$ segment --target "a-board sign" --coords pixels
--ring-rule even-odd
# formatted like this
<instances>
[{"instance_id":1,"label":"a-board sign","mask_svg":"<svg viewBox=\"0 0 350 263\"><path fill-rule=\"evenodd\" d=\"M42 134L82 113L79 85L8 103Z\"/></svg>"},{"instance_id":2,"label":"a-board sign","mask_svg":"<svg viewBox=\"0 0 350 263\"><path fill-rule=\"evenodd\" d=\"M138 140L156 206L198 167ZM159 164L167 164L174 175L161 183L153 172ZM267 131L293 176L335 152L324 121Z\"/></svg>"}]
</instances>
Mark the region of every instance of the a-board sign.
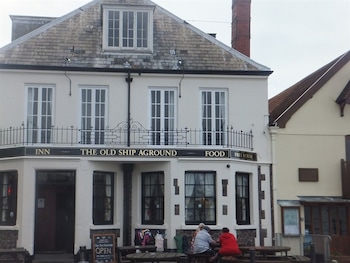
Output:
<instances>
[{"instance_id":1,"label":"a-board sign","mask_svg":"<svg viewBox=\"0 0 350 263\"><path fill-rule=\"evenodd\" d=\"M93 263L114 263L116 262L115 251L115 234L93 234Z\"/></svg>"}]
</instances>

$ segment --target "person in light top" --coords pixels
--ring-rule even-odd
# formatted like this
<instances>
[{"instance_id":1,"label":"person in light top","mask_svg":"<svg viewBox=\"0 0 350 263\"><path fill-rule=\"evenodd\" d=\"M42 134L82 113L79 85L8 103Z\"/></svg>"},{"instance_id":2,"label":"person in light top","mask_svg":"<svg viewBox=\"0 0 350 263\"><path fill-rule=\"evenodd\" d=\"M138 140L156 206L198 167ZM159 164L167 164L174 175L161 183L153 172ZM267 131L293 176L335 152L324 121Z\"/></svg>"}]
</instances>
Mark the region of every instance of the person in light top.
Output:
<instances>
[{"instance_id":1,"label":"person in light top","mask_svg":"<svg viewBox=\"0 0 350 263\"><path fill-rule=\"evenodd\" d=\"M217 245L217 242L213 240L210 234L210 229L208 226L204 226L203 229L199 230L195 237L194 243L193 246L193 253L196 254L208 254L209 256L213 256L208 260L211 262L215 260L211 258L215 257L215 253L211 248L211 246L213 246Z\"/></svg>"}]
</instances>

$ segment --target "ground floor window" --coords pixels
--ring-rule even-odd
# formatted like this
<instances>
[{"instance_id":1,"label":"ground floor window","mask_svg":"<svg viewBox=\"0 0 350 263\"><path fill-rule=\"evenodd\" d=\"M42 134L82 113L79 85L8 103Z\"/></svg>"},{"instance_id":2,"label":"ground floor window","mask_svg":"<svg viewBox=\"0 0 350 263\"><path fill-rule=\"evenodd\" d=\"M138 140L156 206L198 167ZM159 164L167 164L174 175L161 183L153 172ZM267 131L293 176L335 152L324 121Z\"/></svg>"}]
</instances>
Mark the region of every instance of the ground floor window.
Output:
<instances>
[{"instance_id":1,"label":"ground floor window","mask_svg":"<svg viewBox=\"0 0 350 263\"><path fill-rule=\"evenodd\" d=\"M17 171L4 171L0 173L0 225L16 225L17 205Z\"/></svg>"},{"instance_id":2,"label":"ground floor window","mask_svg":"<svg viewBox=\"0 0 350 263\"><path fill-rule=\"evenodd\" d=\"M215 185L216 173L212 171L202 172L204 171L189 171L185 173L185 218L186 224L197 224L204 222L207 224L216 224L216 198Z\"/></svg>"},{"instance_id":3,"label":"ground floor window","mask_svg":"<svg viewBox=\"0 0 350 263\"><path fill-rule=\"evenodd\" d=\"M150 225L163 224L164 222L164 172L148 172L146 173L142 173L142 223L145 224L152 224Z\"/></svg>"},{"instance_id":4,"label":"ground floor window","mask_svg":"<svg viewBox=\"0 0 350 263\"><path fill-rule=\"evenodd\" d=\"M96 225L104 225L113 224L113 217L114 209L113 211L114 204L113 199L114 201L114 173L108 172L101 172L95 171L93 175L93 223Z\"/></svg>"},{"instance_id":5,"label":"ground floor window","mask_svg":"<svg viewBox=\"0 0 350 263\"><path fill-rule=\"evenodd\" d=\"M343 205L324 205L320 206L316 205L304 205L305 217L305 229L309 231L310 234L317 234L337 236L345 236L349 235L349 219L350 207Z\"/></svg>"},{"instance_id":6,"label":"ground floor window","mask_svg":"<svg viewBox=\"0 0 350 263\"><path fill-rule=\"evenodd\" d=\"M247 173L236 173L236 216L237 224L242 225L246 225L250 224L250 190L249 192L250 186L250 175Z\"/></svg>"}]
</instances>

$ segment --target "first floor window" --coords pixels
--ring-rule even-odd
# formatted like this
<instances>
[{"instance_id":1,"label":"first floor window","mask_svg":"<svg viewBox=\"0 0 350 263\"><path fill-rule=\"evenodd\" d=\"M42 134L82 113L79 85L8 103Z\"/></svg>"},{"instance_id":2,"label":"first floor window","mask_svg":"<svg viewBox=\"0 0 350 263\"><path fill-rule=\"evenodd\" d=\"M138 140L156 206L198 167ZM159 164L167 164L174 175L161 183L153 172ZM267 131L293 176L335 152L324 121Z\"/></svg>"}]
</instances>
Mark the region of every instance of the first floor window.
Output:
<instances>
[{"instance_id":1,"label":"first floor window","mask_svg":"<svg viewBox=\"0 0 350 263\"><path fill-rule=\"evenodd\" d=\"M164 224L164 176L163 172L149 172L142 174L142 224L151 224L153 225L158 224Z\"/></svg>"},{"instance_id":2,"label":"first floor window","mask_svg":"<svg viewBox=\"0 0 350 263\"><path fill-rule=\"evenodd\" d=\"M27 87L27 139L29 143L50 143L52 139L53 113L53 87L36 85Z\"/></svg>"},{"instance_id":3,"label":"first floor window","mask_svg":"<svg viewBox=\"0 0 350 263\"><path fill-rule=\"evenodd\" d=\"M87 87L81 89L81 144L104 144L105 140L105 133L107 110L107 89L103 87Z\"/></svg>"},{"instance_id":4,"label":"first floor window","mask_svg":"<svg viewBox=\"0 0 350 263\"><path fill-rule=\"evenodd\" d=\"M249 174L247 173L237 173L236 176L236 216L237 224L240 225L246 225L250 224L250 197L249 184L250 186L249 179Z\"/></svg>"},{"instance_id":5,"label":"first floor window","mask_svg":"<svg viewBox=\"0 0 350 263\"><path fill-rule=\"evenodd\" d=\"M151 136L152 144L155 145L170 145L174 144L175 124L175 91L170 89L153 89L150 91L151 103L151 128L152 132Z\"/></svg>"},{"instance_id":6,"label":"first floor window","mask_svg":"<svg viewBox=\"0 0 350 263\"><path fill-rule=\"evenodd\" d=\"M95 171L93 175L93 223L96 225L104 225L113 224L113 211L114 201L113 203L114 195L114 174L110 172L99 172Z\"/></svg>"},{"instance_id":7,"label":"first floor window","mask_svg":"<svg viewBox=\"0 0 350 263\"><path fill-rule=\"evenodd\" d=\"M212 171L188 171L185 175L185 218L186 224L198 224L204 222L207 224L216 224L216 196L215 187L216 173Z\"/></svg>"},{"instance_id":8,"label":"first floor window","mask_svg":"<svg viewBox=\"0 0 350 263\"><path fill-rule=\"evenodd\" d=\"M202 91L201 95L202 113L202 131L203 129L202 137L202 141L203 145L225 145L225 132L227 120L226 111L226 91Z\"/></svg>"},{"instance_id":9,"label":"first floor window","mask_svg":"<svg viewBox=\"0 0 350 263\"><path fill-rule=\"evenodd\" d=\"M0 173L0 225L16 225L17 207L17 171L4 171Z\"/></svg>"}]
</instances>

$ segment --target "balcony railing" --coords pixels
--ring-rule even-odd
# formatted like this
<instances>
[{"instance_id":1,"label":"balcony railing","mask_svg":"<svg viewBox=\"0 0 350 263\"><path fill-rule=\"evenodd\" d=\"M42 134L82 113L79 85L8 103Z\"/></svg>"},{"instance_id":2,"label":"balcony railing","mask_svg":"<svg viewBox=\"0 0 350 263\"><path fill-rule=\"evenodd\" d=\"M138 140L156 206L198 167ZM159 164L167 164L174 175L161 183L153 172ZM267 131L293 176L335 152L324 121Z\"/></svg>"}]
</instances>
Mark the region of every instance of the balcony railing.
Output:
<instances>
[{"instance_id":1,"label":"balcony railing","mask_svg":"<svg viewBox=\"0 0 350 263\"><path fill-rule=\"evenodd\" d=\"M25 146L42 144L62 146L91 145L116 146L154 146L158 145L167 146L184 147L213 146L227 148L241 148L253 150L253 136L252 131L245 132L240 130L234 130L231 126L223 131L205 131L197 129L190 129L186 128L182 129L153 131L146 129L138 123L133 122L129 129L127 124L121 124L112 129L81 129L74 127L52 127L48 129L30 128L22 126L18 127L12 127L4 129L0 129L0 147L17 146Z\"/></svg>"}]
</instances>

